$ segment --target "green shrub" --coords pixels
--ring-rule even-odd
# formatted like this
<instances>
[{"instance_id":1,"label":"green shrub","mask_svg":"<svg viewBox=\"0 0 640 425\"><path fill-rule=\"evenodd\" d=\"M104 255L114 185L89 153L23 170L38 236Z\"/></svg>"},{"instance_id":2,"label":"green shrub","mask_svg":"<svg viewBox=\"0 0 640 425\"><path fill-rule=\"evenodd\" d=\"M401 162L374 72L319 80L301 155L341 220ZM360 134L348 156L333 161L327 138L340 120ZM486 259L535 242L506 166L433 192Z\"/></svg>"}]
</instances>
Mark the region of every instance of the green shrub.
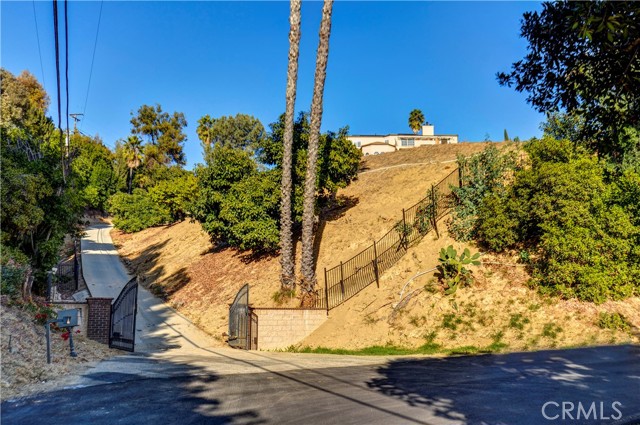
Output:
<instances>
[{"instance_id":1,"label":"green shrub","mask_svg":"<svg viewBox=\"0 0 640 425\"><path fill-rule=\"evenodd\" d=\"M492 250L497 251L525 246L536 254L531 260L534 271L534 283L545 292L597 302L628 297L639 291L640 283L640 229L636 203L640 190L635 188L636 176L631 171L616 183L605 180L605 165L582 149L574 147L570 142L545 138L529 142L525 148L530 155L531 167L516 172L514 184L505 191L494 192L483 200L478 211L477 239L480 243Z\"/></svg>"},{"instance_id":2,"label":"green shrub","mask_svg":"<svg viewBox=\"0 0 640 425\"><path fill-rule=\"evenodd\" d=\"M516 152L501 153L495 146L491 146L480 153L470 157L458 156L458 166L462 169L463 179L463 186L453 190L459 202L455 206L453 214L448 226L450 234L458 241L468 241L476 237L477 229L477 219L478 209L483 199L490 193L500 193L504 190L506 182L505 177L517 167Z\"/></svg>"},{"instance_id":3,"label":"green shrub","mask_svg":"<svg viewBox=\"0 0 640 425\"><path fill-rule=\"evenodd\" d=\"M1 258L0 262L1 272L1 294L13 299L19 297L21 293L23 284L28 275L30 268L28 258L25 254L13 248L7 247L3 245L1 247Z\"/></svg>"},{"instance_id":4,"label":"green shrub","mask_svg":"<svg viewBox=\"0 0 640 425\"><path fill-rule=\"evenodd\" d=\"M141 189L135 189L131 195L124 193L118 193L112 196L109 200L109 212L114 216L113 223L117 228L127 233L140 231L151 227L173 222L169 211L165 208L157 204L145 190Z\"/></svg>"},{"instance_id":5,"label":"green shrub","mask_svg":"<svg viewBox=\"0 0 640 425\"><path fill-rule=\"evenodd\" d=\"M627 319L621 314L616 312L614 313L600 312L598 320L598 326L603 329L620 330L626 332L630 331L631 326Z\"/></svg>"}]
</instances>

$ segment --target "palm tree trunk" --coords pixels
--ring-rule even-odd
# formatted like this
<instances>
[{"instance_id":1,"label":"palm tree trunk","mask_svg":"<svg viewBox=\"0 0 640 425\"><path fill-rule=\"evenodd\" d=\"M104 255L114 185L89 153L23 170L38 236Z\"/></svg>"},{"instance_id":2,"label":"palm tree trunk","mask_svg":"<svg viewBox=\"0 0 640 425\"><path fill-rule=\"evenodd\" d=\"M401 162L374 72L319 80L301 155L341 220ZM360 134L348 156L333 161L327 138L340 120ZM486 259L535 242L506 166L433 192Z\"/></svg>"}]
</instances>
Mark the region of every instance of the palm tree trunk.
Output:
<instances>
[{"instance_id":1,"label":"palm tree trunk","mask_svg":"<svg viewBox=\"0 0 640 425\"><path fill-rule=\"evenodd\" d=\"M133 168L131 167L129 167L128 184L128 193L131 194L132 192L132 178Z\"/></svg>"},{"instance_id":2,"label":"palm tree trunk","mask_svg":"<svg viewBox=\"0 0 640 425\"><path fill-rule=\"evenodd\" d=\"M293 247L291 199L292 195L292 157L294 114L297 84L299 46L301 35L301 0L291 0L290 7L290 21L288 69L287 77L285 122L282 171L281 192L280 242L281 254L281 286L283 290L292 290L295 286L295 263Z\"/></svg>"},{"instance_id":3,"label":"palm tree trunk","mask_svg":"<svg viewBox=\"0 0 640 425\"><path fill-rule=\"evenodd\" d=\"M319 37L319 44L317 53L315 77L310 120L310 131L304 193L303 225L302 236L302 261L301 265L302 279L302 289L307 295L303 294L303 301L311 295L315 289L316 280L313 244L314 240L315 207L316 189L316 172L320 131L323 108L323 95L329 49L329 40L331 28L331 17L333 0L324 0Z\"/></svg>"}]
</instances>

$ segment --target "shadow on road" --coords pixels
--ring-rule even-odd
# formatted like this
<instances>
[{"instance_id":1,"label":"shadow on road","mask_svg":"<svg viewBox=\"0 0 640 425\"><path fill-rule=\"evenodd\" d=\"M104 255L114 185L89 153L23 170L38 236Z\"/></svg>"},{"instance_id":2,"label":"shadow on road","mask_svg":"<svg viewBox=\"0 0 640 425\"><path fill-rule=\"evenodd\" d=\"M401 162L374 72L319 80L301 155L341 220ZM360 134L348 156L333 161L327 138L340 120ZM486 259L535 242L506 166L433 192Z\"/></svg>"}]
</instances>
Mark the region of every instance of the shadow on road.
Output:
<instances>
[{"instance_id":1,"label":"shadow on road","mask_svg":"<svg viewBox=\"0 0 640 425\"><path fill-rule=\"evenodd\" d=\"M33 424L45 423L49 425L90 424L223 424L261 424L267 422L255 411L248 407L248 403L224 406L220 398L228 384L221 381L219 376L198 367L162 361L153 361L153 367L149 369L150 360L137 356L143 370L139 373L108 372L90 373L84 377L88 381L99 381L90 386L56 391L2 404L2 423ZM129 357L127 361L136 361L136 357ZM159 377L153 376L155 369Z\"/></svg>"},{"instance_id":2,"label":"shadow on road","mask_svg":"<svg viewBox=\"0 0 640 425\"><path fill-rule=\"evenodd\" d=\"M423 407L448 420L462 420L466 423L511 424L530 423L551 423L541 414L544 403L551 402L545 409L545 415L562 419L562 402L573 403L573 411L564 418L568 421L572 415L576 419L580 402L588 412L594 402L596 407L586 416L583 411L580 421L571 423L611 423L620 419L622 423L640 423L640 346L610 346L579 349L493 355L401 360L394 360L377 370L381 376L366 382L368 386L389 397L400 400L410 406ZM611 407L615 401L622 415Z\"/></svg>"}]
</instances>

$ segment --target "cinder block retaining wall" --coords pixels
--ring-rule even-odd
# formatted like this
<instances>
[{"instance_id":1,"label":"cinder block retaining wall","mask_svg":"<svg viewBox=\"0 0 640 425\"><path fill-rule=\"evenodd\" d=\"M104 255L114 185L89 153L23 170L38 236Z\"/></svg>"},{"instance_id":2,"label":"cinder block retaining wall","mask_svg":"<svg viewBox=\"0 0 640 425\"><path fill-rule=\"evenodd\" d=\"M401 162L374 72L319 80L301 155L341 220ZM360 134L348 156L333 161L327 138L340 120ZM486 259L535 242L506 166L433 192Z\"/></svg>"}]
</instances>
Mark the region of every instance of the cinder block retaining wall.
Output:
<instances>
[{"instance_id":1,"label":"cinder block retaining wall","mask_svg":"<svg viewBox=\"0 0 640 425\"><path fill-rule=\"evenodd\" d=\"M268 308L252 308L253 312L258 316L258 349L262 350L283 349L300 342L314 331L327 320L327 313L325 309L290 309Z\"/></svg>"}]
</instances>

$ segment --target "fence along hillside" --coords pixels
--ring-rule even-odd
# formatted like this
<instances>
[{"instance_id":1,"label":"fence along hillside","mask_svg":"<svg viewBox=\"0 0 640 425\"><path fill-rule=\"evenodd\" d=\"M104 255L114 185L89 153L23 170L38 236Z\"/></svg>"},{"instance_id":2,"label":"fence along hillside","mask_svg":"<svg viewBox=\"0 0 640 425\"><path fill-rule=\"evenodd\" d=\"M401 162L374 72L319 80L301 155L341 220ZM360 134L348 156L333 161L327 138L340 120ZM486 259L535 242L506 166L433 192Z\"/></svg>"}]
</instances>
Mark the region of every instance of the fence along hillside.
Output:
<instances>
[{"instance_id":1,"label":"fence along hillside","mask_svg":"<svg viewBox=\"0 0 640 425\"><path fill-rule=\"evenodd\" d=\"M325 285L324 289L319 289L315 307L330 310L340 305L374 282L379 286L379 275L398 262L410 246L420 240L431 230L437 231L437 221L446 214L454 202L453 188L461 187L463 174L460 168L457 168L435 185L433 185L429 194L417 203L409 208L402 210L402 218L386 234L350 259L330 269L324 269Z\"/></svg>"}]
</instances>

